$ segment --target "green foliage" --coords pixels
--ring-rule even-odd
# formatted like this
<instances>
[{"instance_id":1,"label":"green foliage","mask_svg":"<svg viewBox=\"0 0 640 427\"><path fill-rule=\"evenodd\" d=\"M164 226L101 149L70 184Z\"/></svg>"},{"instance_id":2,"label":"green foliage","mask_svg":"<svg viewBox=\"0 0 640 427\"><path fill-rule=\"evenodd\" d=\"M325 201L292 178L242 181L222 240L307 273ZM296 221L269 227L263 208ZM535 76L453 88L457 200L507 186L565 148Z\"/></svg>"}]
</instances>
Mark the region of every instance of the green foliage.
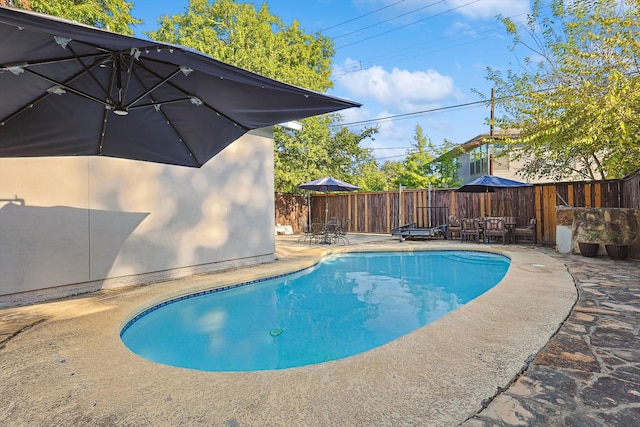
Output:
<instances>
[{"instance_id":1,"label":"green foliage","mask_svg":"<svg viewBox=\"0 0 640 427\"><path fill-rule=\"evenodd\" d=\"M398 161L387 161L380 167L380 171L384 174L387 182L387 186L386 190L390 190L398 188L400 184L399 178L403 170L403 163Z\"/></svg>"},{"instance_id":2,"label":"green foliage","mask_svg":"<svg viewBox=\"0 0 640 427\"><path fill-rule=\"evenodd\" d=\"M222 61L259 74L292 84L318 91L324 91L332 87L331 76L331 59L334 54L334 43L331 39L320 34L308 34L301 30L299 24L296 20L289 26L285 25L279 17L272 16L265 2L258 10L253 3L236 2L232 0L217 0L212 3L207 0L190 0L183 14L162 17L158 20L160 28L147 34L152 39L191 47Z\"/></svg>"},{"instance_id":3,"label":"green foliage","mask_svg":"<svg viewBox=\"0 0 640 427\"><path fill-rule=\"evenodd\" d=\"M222 61L277 80L319 91L325 91L331 87L331 59L334 54L334 41L320 34L306 34L295 20L289 27L279 18L271 14L265 2L258 10L253 3L228 0L218 0L212 3L206 0L190 0L183 14L159 18L160 29L147 34L153 39L192 47ZM275 190L283 192L298 192L296 185L328 175L353 183L366 190L380 187L380 179L375 162L369 150L359 147L360 142L376 133L376 129L370 128L357 135L345 128L333 129L340 116L334 114L302 120L303 128L300 132L275 127Z\"/></svg>"},{"instance_id":4,"label":"green foliage","mask_svg":"<svg viewBox=\"0 0 640 427\"><path fill-rule=\"evenodd\" d=\"M408 188L418 189L419 188L426 188L434 182L433 177L428 175L429 165L434 159L432 154L434 149L432 142L424 133L421 126L417 125L415 131L414 142L411 149L408 152L403 163L403 167L398 177L398 183Z\"/></svg>"},{"instance_id":5,"label":"green foliage","mask_svg":"<svg viewBox=\"0 0 640 427\"><path fill-rule=\"evenodd\" d=\"M378 129L370 128L358 135L345 128L339 128L335 131L333 125L340 117L336 114L313 117L303 120L303 128L299 132L280 128L275 128L275 190L282 192L298 192L296 185L325 176L332 176L359 186L364 189L370 190L377 186L378 179L375 175L374 171L377 167L369 149L360 147L360 142L376 133Z\"/></svg>"},{"instance_id":6,"label":"green foliage","mask_svg":"<svg viewBox=\"0 0 640 427\"><path fill-rule=\"evenodd\" d=\"M444 144L436 149L434 154L438 156L434 161L429 164L428 172L436 179L434 186L437 188L452 188L462 186L462 181L458 175L458 170L460 166L457 159L459 155L463 153L463 149L450 141L445 139Z\"/></svg>"},{"instance_id":7,"label":"green foliage","mask_svg":"<svg viewBox=\"0 0 640 427\"><path fill-rule=\"evenodd\" d=\"M37 12L60 17L101 28L114 32L129 35L133 35L132 26L141 23L141 20L131 17L131 11L134 3L124 0L31 0L28 2L15 2L16 7L23 7L30 6L30 9Z\"/></svg>"},{"instance_id":8,"label":"green foliage","mask_svg":"<svg viewBox=\"0 0 640 427\"><path fill-rule=\"evenodd\" d=\"M513 48L525 46L534 56L524 58L518 71L510 70L505 74L498 70L488 69L488 79L494 83L499 107L504 110L505 115L496 119L496 124L504 129L521 129L521 137L510 141L512 159L525 161L524 173L528 178L548 177L560 180L577 175L587 179L619 178L636 170L640 164L640 123L637 118L640 107L640 40L637 36L640 20L640 0L594 0L589 2L553 0L551 17L541 14L541 1L535 1L533 11L525 28L518 31L511 21L504 19L507 31L515 35Z\"/></svg>"},{"instance_id":9,"label":"green foliage","mask_svg":"<svg viewBox=\"0 0 640 427\"><path fill-rule=\"evenodd\" d=\"M454 150L454 144L445 140L445 144L440 147L435 147L432 142L424 133L421 127L417 125L413 144L401 166L389 165L389 170L397 173L393 181L394 186L400 184L406 187L415 189L426 188L430 185L437 188L446 188L456 186L460 183L457 174L458 167L456 160L458 152Z\"/></svg>"}]
</instances>

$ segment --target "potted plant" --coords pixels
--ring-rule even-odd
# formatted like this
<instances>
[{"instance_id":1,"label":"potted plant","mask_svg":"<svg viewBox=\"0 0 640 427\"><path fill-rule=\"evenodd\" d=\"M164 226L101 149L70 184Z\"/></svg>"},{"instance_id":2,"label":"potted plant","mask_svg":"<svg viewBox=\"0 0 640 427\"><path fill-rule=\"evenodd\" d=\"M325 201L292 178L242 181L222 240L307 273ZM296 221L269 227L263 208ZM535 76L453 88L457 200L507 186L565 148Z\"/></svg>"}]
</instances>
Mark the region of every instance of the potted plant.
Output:
<instances>
[{"instance_id":1,"label":"potted plant","mask_svg":"<svg viewBox=\"0 0 640 427\"><path fill-rule=\"evenodd\" d=\"M627 258L628 252L628 244L623 243L624 239L623 234L619 231L611 231L605 234L605 248L608 255L610 259L615 260L623 260Z\"/></svg>"},{"instance_id":2,"label":"potted plant","mask_svg":"<svg viewBox=\"0 0 640 427\"><path fill-rule=\"evenodd\" d=\"M599 249L600 244L599 242L602 233L599 231L583 231L578 238L578 243L581 255L585 257L596 257Z\"/></svg>"}]
</instances>

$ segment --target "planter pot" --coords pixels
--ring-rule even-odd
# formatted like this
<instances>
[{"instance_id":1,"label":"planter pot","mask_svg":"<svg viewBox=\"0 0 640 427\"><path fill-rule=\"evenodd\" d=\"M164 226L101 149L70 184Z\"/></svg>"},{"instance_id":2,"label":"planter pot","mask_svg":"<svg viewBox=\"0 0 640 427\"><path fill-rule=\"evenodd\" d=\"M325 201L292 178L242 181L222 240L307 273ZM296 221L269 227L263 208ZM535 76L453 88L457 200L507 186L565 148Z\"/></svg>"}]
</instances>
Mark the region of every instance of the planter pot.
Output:
<instances>
[{"instance_id":1,"label":"planter pot","mask_svg":"<svg viewBox=\"0 0 640 427\"><path fill-rule=\"evenodd\" d=\"M599 249L599 243L582 242L578 242L581 255L585 257L596 257Z\"/></svg>"},{"instance_id":2,"label":"planter pot","mask_svg":"<svg viewBox=\"0 0 640 427\"><path fill-rule=\"evenodd\" d=\"M623 260L627 258L628 252L628 245L616 244L606 244L605 247L607 253L610 259L615 260Z\"/></svg>"}]
</instances>

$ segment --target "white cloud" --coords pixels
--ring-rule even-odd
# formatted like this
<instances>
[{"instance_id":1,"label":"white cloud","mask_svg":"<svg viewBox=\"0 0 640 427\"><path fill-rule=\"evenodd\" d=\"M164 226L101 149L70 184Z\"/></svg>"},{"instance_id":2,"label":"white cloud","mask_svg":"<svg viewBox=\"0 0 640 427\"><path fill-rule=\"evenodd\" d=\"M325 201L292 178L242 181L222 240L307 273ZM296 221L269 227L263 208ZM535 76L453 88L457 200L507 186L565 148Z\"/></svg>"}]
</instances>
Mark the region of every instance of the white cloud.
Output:
<instances>
[{"instance_id":1,"label":"white cloud","mask_svg":"<svg viewBox=\"0 0 640 427\"><path fill-rule=\"evenodd\" d=\"M424 71L410 71L397 68L388 71L378 65L373 67L341 76L336 83L350 93L349 97L355 99L370 99L380 106L389 109L405 112L411 112L436 106L438 102L457 96L457 92L452 78L441 74L435 70L431 69ZM344 67L348 67L350 61L347 60Z\"/></svg>"}]
</instances>

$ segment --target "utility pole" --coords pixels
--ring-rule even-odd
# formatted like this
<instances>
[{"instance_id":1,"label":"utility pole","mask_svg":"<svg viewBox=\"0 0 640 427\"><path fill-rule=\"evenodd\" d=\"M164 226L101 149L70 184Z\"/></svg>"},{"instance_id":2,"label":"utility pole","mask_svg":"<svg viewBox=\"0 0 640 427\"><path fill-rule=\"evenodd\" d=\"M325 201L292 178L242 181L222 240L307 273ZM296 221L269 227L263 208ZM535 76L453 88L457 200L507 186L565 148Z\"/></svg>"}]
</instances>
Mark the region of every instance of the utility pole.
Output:
<instances>
[{"instance_id":1,"label":"utility pole","mask_svg":"<svg viewBox=\"0 0 640 427\"><path fill-rule=\"evenodd\" d=\"M495 101L495 90L493 87L491 90L491 97L490 118L490 137L493 138L494 136L494 121Z\"/></svg>"},{"instance_id":2,"label":"utility pole","mask_svg":"<svg viewBox=\"0 0 640 427\"><path fill-rule=\"evenodd\" d=\"M490 140L493 144L494 136L494 128L495 94L495 89L491 87L491 96L490 119ZM487 159L488 165L487 169L489 174L492 175L493 173L493 154L489 154L489 144L487 144Z\"/></svg>"}]
</instances>

